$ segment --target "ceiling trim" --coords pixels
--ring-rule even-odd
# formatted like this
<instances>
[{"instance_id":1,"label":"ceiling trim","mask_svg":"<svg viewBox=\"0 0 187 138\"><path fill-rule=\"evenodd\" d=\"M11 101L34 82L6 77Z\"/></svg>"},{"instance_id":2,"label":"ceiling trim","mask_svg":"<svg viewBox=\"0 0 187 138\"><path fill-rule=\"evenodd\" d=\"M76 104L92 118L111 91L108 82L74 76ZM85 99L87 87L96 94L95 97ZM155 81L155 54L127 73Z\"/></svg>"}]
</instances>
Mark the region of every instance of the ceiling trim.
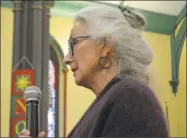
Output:
<instances>
[{"instance_id":1,"label":"ceiling trim","mask_svg":"<svg viewBox=\"0 0 187 138\"><path fill-rule=\"evenodd\" d=\"M145 10L137 9L129 7L130 10L133 10L140 13L144 15L147 21L147 25L145 29L145 31L150 32L158 33L167 35L171 35L173 31L173 29L176 23L177 17L178 16L173 16L164 14L147 11ZM77 11L78 11L83 8L88 6L101 5L101 4L106 5L106 4L115 7L117 7L117 5L114 5L106 3L102 3L95 1L89 2L91 1L73 1L75 2L69 1L55 1L55 5L54 6L51 10L51 15L54 16L66 18L73 18ZM2 1L1 3L1 7L13 8L13 5L11 1Z\"/></svg>"},{"instance_id":2,"label":"ceiling trim","mask_svg":"<svg viewBox=\"0 0 187 138\"><path fill-rule=\"evenodd\" d=\"M176 20L176 25L178 25L185 16L186 14L186 4L185 6L179 14Z\"/></svg>"}]
</instances>

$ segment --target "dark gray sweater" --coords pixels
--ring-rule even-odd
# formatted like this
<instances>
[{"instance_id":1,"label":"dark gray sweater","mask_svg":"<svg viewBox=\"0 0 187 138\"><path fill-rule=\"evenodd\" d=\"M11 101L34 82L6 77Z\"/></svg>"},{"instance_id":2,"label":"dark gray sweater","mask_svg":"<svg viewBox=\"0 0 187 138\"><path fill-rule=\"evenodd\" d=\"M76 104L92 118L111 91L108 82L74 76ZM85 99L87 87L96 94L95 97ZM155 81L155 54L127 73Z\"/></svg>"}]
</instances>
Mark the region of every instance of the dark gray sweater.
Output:
<instances>
[{"instance_id":1,"label":"dark gray sweater","mask_svg":"<svg viewBox=\"0 0 187 138\"><path fill-rule=\"evenodd\" d=\"M138 82L134 80L128 79L124 79L114 78L104 89L101 93L95 100L77 124L70 133L68 137L82 138L97 137L169 137L168 135L167 124L163 112L159 103L153 92L149 87Z\"/></svg>"}]
</instances>

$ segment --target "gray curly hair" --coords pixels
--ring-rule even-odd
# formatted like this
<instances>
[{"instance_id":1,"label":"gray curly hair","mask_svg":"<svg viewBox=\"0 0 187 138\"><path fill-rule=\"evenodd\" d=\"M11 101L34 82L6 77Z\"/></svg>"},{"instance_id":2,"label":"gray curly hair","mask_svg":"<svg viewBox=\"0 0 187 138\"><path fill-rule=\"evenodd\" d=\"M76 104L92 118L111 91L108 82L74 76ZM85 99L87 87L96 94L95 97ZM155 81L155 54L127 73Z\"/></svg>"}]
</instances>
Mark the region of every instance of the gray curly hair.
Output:
<instances>
[{"instance_id":1,"label":"gray curly hair","mask_svg":"<svg viewBox=\"0 0 187 138\"><path fill-rule=\"evenodd\" d=\"M86 21L86 30L88 35L92 36L93 40L100 40L108 36L110 37L110 41L114 44L115 59L118 66L118 77L128 77L139 81L147 84L149 79L148 80L147 66L151 63L152 59L152 50L143 39L141 35L141 32L145 26L146 22L142 16L136 13L130 11L126 9L120 9L107 6L100 6L96 7L87 7L80 10L76 15L73 22L82 21Z\"/></svg>"}]
</instances>

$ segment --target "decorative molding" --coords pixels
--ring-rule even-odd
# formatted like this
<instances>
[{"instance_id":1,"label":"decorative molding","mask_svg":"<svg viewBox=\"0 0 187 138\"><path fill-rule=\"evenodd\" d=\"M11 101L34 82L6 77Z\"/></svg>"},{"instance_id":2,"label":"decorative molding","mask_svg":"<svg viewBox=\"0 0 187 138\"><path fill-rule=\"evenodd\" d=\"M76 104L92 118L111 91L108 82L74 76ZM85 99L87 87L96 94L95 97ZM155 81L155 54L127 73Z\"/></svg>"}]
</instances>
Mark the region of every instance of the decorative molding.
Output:
<instances>
[{"instance_id":1,"label":"decorative molding","mask_svg":"<svg viewBox=\"0 0 187 138\"><path fill-rule=\"evenodd\" d=\"M34 9L38 9L43 10L43 7L41 6L33 6L30 8Z\"/></svg>"},{"instance_id":2,"label":"decorative molding","mask_svg":"<svg viewBox=\"0 0 187 138\"><path fill-rule=\"evenodd\" d=\"M23 12L23 9L21 8L15 8L14 7L13 12Z\"/></svg>"},{"instance_id":3,"label":"decorative molding","mask_svg":"<svg viewBox=\"0 0 187 138\"><path fill-rule=\"evenodd\" d=\"M179 71L180 59L182 51L183 45L184 47L184 43L186 36L186 28L187 30L186 23L186 6L185 6L178 16L178 18L176 20L176 25L173 30L173 32L170 38L171 38L171 60L172 80L170 81L169 82L172 88L172 92L176 95L178 86L179 84ZM179 25L181 22L181 25L176 35L176 29Z\"/></svg>"},{"instance_id":4,"label":"decorative molding","mask_svg":"<svg viewBox=\"0 0 187 138\"><path fill-rule=\"evenodd\" d=\"M62 61L60 64L60 70L64 72L67 72L68 70L67 66L63 63L63 62L64 55L62 50L60 46L53 36L51 34L50 37L49 41L50 45L54 50L57 54L58 60L61 61Z\"/></svg>"},{"instance_id":5,"label":"decorative molding","mask_svg":"<svg viewBox=\"0 0 187 138\"><path fill-rule=\"evenodd\" d=\"M179 14L176 21L176 25L178 25L185 16L186 14L186 5Z\"/></svg>"},{"instance_id":6,"label":"decorative molding","mask_svg":"<svg viewBox=\"0 0 187 138\"><path fill-rule=\"evenodd\" d=\"M64 134L60 135L64 137L66 136L66 106L67 100L66 102L67 84L67 75L68 69L66 65L63 62L64 55L62 50L60 46L53 36L51 35L50 34L49 44L50 42L51 51L49 52L53 52L51 54L51 61L53 58L54 63L56 66L56 74L57 72L56 78L57 76L56 84L57 92L58 92L56 96L59 99L60 94L61 90L62 90L60 84L61 86L61 75L59 74L63 73L64 80L62 81L64 82L63 89L63 93L64 93L63 97L64 101L63 108L63 122L56 122L56 126L59 126L60 123L63 123L63 131L60 131ZM56 136L60 136L59 129L58 127L55 131L56 135ZM58 99L57 101L58 103L56 107L58 110L61 107ZM60 111L61 110L57 111L56 117L59 119L59 115ZM62 117L61 115L60 117Z\"/></svg>"},{"instance_id":7,"label":"decorative molding","mask_svg":"<svg viewBox=\"0 0 187 138\"><path fill-rule=\"evenodd\" d=\"M175 26L176 18L178 17L169 15L158 13L152 12L144 10L132 8L130 6L129 9L133 10L140 13L144 15L147 21L147 26L145 29L145 31L150 32L163 34L167 35L171 35L173 31L173 27ZM54 5L51 9L51 15L65 18L73 18L76 13L76 12L85 7L90 6L95 6L103 4L104 5L109 5L115 7L119 6L106 3L102 3L95 1L55 1ZM13 7L11 2L9 1L2 1L1 3L1 7L13 8L11 7Z\"/></svg>"}]
</instances>

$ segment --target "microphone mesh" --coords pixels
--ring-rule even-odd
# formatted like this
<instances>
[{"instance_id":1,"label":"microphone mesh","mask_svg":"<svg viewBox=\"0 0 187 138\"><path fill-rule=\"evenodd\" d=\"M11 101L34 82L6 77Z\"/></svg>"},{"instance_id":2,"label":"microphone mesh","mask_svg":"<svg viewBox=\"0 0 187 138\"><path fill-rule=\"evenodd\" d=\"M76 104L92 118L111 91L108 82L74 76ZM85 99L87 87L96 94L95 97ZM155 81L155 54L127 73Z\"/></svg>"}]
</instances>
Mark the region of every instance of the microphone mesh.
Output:
<instances>
[{"instance_id":1,"label":"microphone mesh","mask_svg":"<svg viewBox=\"0 0 187 138\"><path fill-rule=\"evenodd\" d=\"M42 94L39 88L35 86L31 86L27 88L26 88L24 92L24 97L25 101L34 101L32 100L37 101L39 102L41 100Z\"/></svg>"}]
</instances>

